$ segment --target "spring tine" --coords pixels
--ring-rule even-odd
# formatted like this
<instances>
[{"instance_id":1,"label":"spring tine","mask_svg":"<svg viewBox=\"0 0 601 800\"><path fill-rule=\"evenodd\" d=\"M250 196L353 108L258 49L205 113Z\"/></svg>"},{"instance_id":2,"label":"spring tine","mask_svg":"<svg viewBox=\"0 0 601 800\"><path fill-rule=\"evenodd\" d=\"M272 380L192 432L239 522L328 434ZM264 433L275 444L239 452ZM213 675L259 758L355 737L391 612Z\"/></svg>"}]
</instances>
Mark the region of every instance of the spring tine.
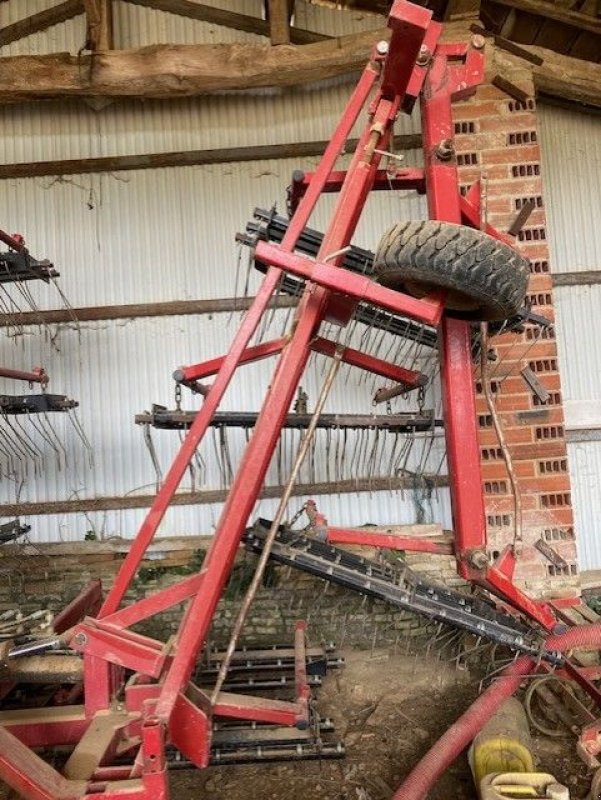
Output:
<instances>
[{"instance_id":1,"label":"spring tine","mask_svg":"<svg viewBox=\"0 0 601 800\"><path fill-rule=\"evenodd\" d=\"M23 464L22 456L25 460L25 469L27 464L27 451L22 446L17 435L14 430L9 418L9 415L3 414L5 426L6 426L6 437L9 443L10 448L15 450L18 459L21 465Z\"/></svg>"},{"instance_id":2,"label":"spring tine","mask_svg":"<svg viewBox=\"0 0 601 800\"><path fill-rule=\"evenodd\" d=\"M29 442L30 448L33 454L34 470L34 475L39 475L41 472L41 461L43 454L32 436L28 433L18 416L15 416L14 422L21 432L24 440Z\"/></svg>"},{"instance_id":3,"label":"spring tine","mask_svg":"<svg viewBox=\"0 0 601 800\"><path fill-rule=\"evenodd\" d=\"M394 438L392 444L391 450L386 473L389 477L391 481L394 474L393 469L395 462L395 456L398 445L400 438L400 434L398 431L394 433Z\"/></svg>"},{"instance_id":4,"label":"spring tine","mask_svg":"<svg viewBox=\"0 0 601 800\"><path fill-rule=\"evenodd\" d=\"M223 469L223 465L217 441L217 432L215 427L211 427L211 439L214 452L215 460L217 466L219 471L220 488L225 488L225 485Z\"/></svg>"},{"instance_id":5,"label":"spring tine","mask_svg":"<svg viewBox=\"0 0 601 800\"><path fill-rule=\"evenodd\" d=\"M93 448L86 434L83 426L75 410L70 408L67 413L69 420L80 440L82 442L87 454L89 467L92 468L94 465L94 455Z\"/></svg>"},{"instance_id":6,"label":"spring tine","mask_svg":"<svg viewBox=\"0 0 601 800\"><path fill-rule=\"evenodd\" d=\"M330 483L331 479L330 474L330 455L331 435L331 431L328 427L326 430L326 450L325 454L326 472L326 482Z\"/></svg>"},{"instance_id":7,"label":"spring tine","mask_svg":"<svg viewBox=\"0 0 601 800\"><path fill-rule=\"evenodd\" d=\"M371 484L374 472L376 455L379 443L379 432L377 427L370 432L373 442L366 465L366 474L365 476L368 480L371 489Z\"/></svg>"},{"instance_id":8,"label":"spring tine","mask_svg":"<svg viewBox=\"0 0 601 800\"><path fill-rule=\"evenodd\" d=\"M43 425L49 433L49 437L56 443L54 448L57 456L57 463L59 471L67 464L67 453L51 422L47 412L43 412L38 415L41 425ZM61 452L64 458L64 463L61 465Z\"/></svg>"},{"instance_id":9,"label":"spring tine","mask_svg":"<svg viewBox=\"0 0 601 800\"><path fill-rule=\"evenodd\" d=\"M5 431L4 435L8 446L12 454L11 460L13 460L14 468L14 474L20 477L28 474L27 465L27 459L23 460L23 454L19 447L17 442L13 438L11 429L5 417Z\"/></svg>"},{"instance_id":10,"label":"spring tine","mask_svg":"<svg viewBox=\"0 0 601 800\"><path fill-rule=\"evenodd\" d=\"M143 433L144 441L148 450L155 473L155 479L156 491L158 492L162 482L162 473L152 438L150 422L143 425Z\"/></svg>"},{"instance_id":11,"label":"spring tine","mask_svg":"<svg viewBox=\"0 0 601 800\"><path fill-rule=\"evenodd\" d=\"M342 434L342 440L340 470L340 480L344 480L346 476L345 475L345 463L347 447L347 428L345 427Z\"/></svg>"}]
</instances>

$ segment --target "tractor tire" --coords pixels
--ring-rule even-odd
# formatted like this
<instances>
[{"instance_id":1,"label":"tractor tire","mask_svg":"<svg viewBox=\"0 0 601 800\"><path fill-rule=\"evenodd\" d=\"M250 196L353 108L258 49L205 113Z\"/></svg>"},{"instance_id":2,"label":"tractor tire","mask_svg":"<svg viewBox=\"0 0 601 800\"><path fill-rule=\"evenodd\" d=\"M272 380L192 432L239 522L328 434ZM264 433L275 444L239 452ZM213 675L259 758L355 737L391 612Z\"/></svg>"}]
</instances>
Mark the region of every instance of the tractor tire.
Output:
<instances>
[{"instance_id":1,"label":"tractor tire","mask_svg":"<svg viewBox=\"0 0 601 800\"><path fill-rule=\"evenodd\" d=\"M384 235L375 254L374 271L379 282L383 285L421 298L437 289L447 289L445 304L448 315L458 318L477 321L490 321L505 320L515 316L524 305L529 273L529 262L511 247L481 231L455 224L431 220L398 223Z\"/></svg>"}]
</instances>

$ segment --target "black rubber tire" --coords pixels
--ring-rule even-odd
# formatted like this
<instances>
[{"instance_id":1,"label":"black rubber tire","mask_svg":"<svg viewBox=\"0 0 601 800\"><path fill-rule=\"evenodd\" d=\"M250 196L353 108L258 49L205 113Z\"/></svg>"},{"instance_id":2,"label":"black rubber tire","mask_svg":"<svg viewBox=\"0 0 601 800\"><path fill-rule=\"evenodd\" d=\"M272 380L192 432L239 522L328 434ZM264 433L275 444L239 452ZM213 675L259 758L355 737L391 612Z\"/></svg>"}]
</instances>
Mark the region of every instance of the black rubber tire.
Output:
<instances>
[{"instance_id":1,"label":"black rubber tire","mask_svg":"<svg viewBox=\"0 0 601 800\"><path fill-rule=\"evenodd\" d=\"M444 222L430 220L398 223L384 235L375 254L374 271L381 284L421 298L439 287L447 290L445 305L449 314L462 319L487 321L504 320L515 316L524 305L529 273L529 262L511 247L476 229Z\"/></svg>"}]
</instances>

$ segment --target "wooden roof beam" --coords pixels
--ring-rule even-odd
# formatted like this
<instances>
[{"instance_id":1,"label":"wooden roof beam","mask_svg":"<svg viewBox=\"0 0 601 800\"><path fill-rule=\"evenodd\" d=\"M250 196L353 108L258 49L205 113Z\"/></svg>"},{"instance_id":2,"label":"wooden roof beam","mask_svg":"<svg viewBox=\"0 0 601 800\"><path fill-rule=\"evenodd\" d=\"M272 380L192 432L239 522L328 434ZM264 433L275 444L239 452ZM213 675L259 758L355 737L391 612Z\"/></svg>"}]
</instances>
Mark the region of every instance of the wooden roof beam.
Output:
<instances>
[{"instance_id":1,"label":"wooden roof beam","mask_svg":"<svg viewBox=\"0 0 601 800\"><path fill-rule=\"evenodd\" d=\"M333 77L361 69L371 54L374 43L389 36L390 31L386 28L302 46L286 45L272 48L269 44L175 45L158 45L132 50L102 52L78 58L67 53L0 58L0 104L69 97L138 98L168 99L205 94L221 90L292 86ZM552 96L601 108L601 65L562 55L536 46L522 45L523 49L540 57L544 63L530 66L537 89Z\"/></svg>"},{"instance_id":2,"label":"wooden roof beam","mask_svg":"<svg viewBox=\"0 0 601 800\"><path fill-rule=\"evenodd\" d=\"M127 0L133 4L182 16L245 32L267 37L271 36L270 22L259 18L232 12L219 8L185 0ZM329 39L326 35L291 27L290 32L290 41L294 44L308 44Z\"/></svg>"},{"instance_id":3,"label":"wooden roof beam","mask_svg":"<svg viewBox=\"0 0 601 800\"><path fill-rule=\"evenodd\" d=\"M597 34L601 34L601 18L597 18L563 7L548 0L493 0L497 4L542 17L548 19L554 20L581 30Z\"/></svg>"},{"instance_id":4,"label":"wooden roof beam","mask_svg":"<svg viewBox=\"0 0 601 800\"><path fill-rule=\"evenodd\" d=\"M52 26L66 21L83 13L84 9L82 0L67 0L57 5L23 19L17 21L0 29L0 46L5 45L46 29Z\"/></svg>"},{"instance_id":5,"label":"wooden roof beam","mask_svg":"<svg viewBox=\"0 0 601 800\"><path fill-rule=\"evenodd\" d=\"M114 46L113 41L113 23L112 0L83 0L86 16L87 27L86 40L86 48L94 52L112 50Z\"/></svg>"},{"instance_id":6,"label":"wooden roof beam","mask_svg":"<svg viewBox=\"0 0 601 800\"><path fill-rule=\"evenodd\" d=\"M366 32L301 46L283 45L274 49L269 43L249 44L152 45L138 49L109 51L78 57L67 53L0 58L0 104L75 96L89 98L147 98L166 99L199 95L222 90L296 85L349 73L363 67L378 39L389 34L388 28L378 32Z\"/></svg>"}]
</instances>

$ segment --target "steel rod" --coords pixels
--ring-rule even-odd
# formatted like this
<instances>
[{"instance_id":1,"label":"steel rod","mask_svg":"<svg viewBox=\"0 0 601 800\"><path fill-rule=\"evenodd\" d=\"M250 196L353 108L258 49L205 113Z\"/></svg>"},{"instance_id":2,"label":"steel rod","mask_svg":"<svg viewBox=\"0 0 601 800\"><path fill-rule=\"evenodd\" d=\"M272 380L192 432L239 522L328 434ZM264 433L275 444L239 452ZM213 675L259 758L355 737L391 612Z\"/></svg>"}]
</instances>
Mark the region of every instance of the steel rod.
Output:
<instances>
[{"instance_id":1,"label":"steel rod","mask_svg":"<svg viewBox=\"0 0 601 800\"><path fill-rule=\"evenodd\" d=\"M328 396L341 362L341 350L335 353L320 394L308 428L301 442L288 480L269 531L252 580L244 598L236 619L224 658L221 664L211 699L212 704L214 704L225 680L240 634L245 623L252 603L261 584L266 567L268 563L271 550L284 516L289 501L292 495L292 490L315 433L321 412Z\"/></svg>"}]
</instances>

